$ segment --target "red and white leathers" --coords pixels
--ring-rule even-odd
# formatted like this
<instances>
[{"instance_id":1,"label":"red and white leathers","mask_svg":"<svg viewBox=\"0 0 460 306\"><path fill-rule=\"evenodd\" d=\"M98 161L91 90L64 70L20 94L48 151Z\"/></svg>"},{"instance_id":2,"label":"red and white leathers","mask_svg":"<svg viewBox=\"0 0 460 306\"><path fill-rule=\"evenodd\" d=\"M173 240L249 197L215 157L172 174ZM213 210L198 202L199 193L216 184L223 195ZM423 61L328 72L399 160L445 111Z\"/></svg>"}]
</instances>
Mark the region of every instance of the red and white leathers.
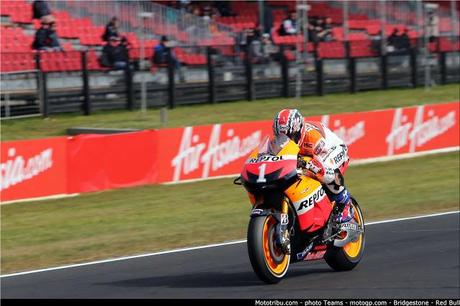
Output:
<instances>
[{"instance_id":1,"label":"red and white leathers","mask_svg":"<svg viewBox=\"0 0 460 306\"><path fill-rule=\"evenodd\" d=\"M325 185L333 194L339 194L346 189L341 182L341 178L349 164L348 149L344 142L334 133L320 122L308 121L304 121L300 139L298 143L300 150L300 155L312 157L312 159L307 163L306 168L315 174L316 178Z\"/></svg>"}]
</instances>

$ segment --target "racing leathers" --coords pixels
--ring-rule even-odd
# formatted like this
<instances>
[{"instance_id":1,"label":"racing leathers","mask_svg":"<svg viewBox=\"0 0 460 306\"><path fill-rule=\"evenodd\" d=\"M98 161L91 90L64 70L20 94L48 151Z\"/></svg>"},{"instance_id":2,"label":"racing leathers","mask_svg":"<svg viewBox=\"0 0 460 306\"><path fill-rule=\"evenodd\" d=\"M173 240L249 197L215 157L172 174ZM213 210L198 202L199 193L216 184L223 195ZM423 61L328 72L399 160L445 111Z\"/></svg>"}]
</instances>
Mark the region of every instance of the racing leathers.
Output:
<instances>
[{"instance_id":1,"label":"racing leathers","mask_svg":"<svg viewBox=\"0 0 460 306\"><path fill-rule=\"evenodd\" d=\"M350 195L344 184L344 180L343 175L349 164L348 149L345 143L334 133L320 122L308 121L304 121L300 139L298 143L300 148L300 155L312 157L309 161L302 166L308 170L327 188L330 200L335 201L339 209L340 213L337 217L338 223L347 222L353 218L353 212L350 203Z\"/></svg>"}]
</instances>

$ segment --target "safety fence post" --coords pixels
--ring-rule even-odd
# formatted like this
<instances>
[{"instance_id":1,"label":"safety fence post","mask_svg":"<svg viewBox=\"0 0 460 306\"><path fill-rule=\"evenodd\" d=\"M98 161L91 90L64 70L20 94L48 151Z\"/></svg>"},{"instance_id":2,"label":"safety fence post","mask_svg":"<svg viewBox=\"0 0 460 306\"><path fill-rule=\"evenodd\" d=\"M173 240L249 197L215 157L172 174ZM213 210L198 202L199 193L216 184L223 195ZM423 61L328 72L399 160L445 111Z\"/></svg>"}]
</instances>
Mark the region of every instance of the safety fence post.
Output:
<instances>
[{"instance_id":1,"label":"safety fence post","mask_svg":"<svg viewBox=\"0 0 460 306\"><path fill-rule=\"evenodd\" d=\"M82 84L83 104L82 106L83 110L83 114L87 116L91 114L90 96L89 81L89 77L87 63L87 51L85 50L80 52L81 61L82 77Z\"/></svg>"},{"instance_id":2,"label":"safety fence post","mask_svg":"<svg viewBox=\"0 0 460 306\"><path fill-rule=\"evenodd\" d=\"M171 48L167 48L168 66L168 98L169 96L168 102L169 108L172 109L175 107L175 64L173 60L172 52Z\"/></svg>"},{"instance_id":3,"label":"safety fence post","mask_svg":"<svg viewBox=\"0 0 460 306\"><path fill-rule=\"evenodd\" d=\"M212 56L213 50L209 45L206 50L207 50L207 60L208 80L208 85L209 103L213 104L216 103L216 93L215 78L215 74L213 61Z\"/></svg>"}]
</instances>

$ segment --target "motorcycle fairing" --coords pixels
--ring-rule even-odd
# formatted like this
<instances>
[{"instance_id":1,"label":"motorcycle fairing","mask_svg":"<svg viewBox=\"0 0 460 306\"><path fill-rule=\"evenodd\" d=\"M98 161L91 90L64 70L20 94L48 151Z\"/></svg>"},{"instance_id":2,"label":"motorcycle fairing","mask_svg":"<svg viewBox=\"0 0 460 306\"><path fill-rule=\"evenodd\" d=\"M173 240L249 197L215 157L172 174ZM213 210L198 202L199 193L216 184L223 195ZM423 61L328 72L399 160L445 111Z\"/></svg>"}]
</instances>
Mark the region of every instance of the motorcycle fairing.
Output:
<instances>
[{"instance_id":1,"label":"motorcycle fairing","mask_svg":"<svg viewBox=\"0 0 460 306\"><path fill-rule=\"evenodd\" d=\"M241 173L244 185L248 192L249 197L253 206L256 202L256 194L261 190L274 187L281 188L285 195L289 198L295 209L298 217L300 229L309 232L313 232L322 228L326 223L332 210L332 205L320 183L316 180L306 176L298 176L297 171L297 158L300 148L286 136L282 134L270 140L267 136L251 154L244 165Z\"/></svg>"},{"instance_id":2,"label":"motorcycle fairing","mask_svg":"<svg viewBox=\"0 0 460 306\"><path fill-rule=\"evenodd\" d=\"M295 209L298 216L299 224L301 230L309 232L313 232L320 229L325 226L333 207L332 203L329 200L323 187L318 181L306 176L302 176L297 183L293 184L285 191L285 195L290 199Z\"/></svg>"}]
</instances>

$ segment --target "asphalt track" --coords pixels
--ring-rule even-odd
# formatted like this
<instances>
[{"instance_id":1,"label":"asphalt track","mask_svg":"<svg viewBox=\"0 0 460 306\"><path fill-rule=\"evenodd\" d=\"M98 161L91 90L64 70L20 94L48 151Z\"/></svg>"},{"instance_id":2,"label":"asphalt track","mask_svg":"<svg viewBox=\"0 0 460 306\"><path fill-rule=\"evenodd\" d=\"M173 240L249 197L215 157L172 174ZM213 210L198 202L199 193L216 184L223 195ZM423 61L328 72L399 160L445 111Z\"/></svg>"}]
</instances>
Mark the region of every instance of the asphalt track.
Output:
<instances>
[{"instance_id":1,"label":"asphalt track","mask_svg":"<svg viewBox=\"0 0 460 306\"><path fill-rule=\"evenodd\" d=\"M370 225L366 228L367 240L364 258L355 270L346 272L333 272L324 261L300 263L291 266L286 278L278 285L266 285L260 282L252 271L247 254L245 243L240 243L216 247L90 265L0 278L3 298L270 298L456 298L460 298L460 245L459 213Z\"/></svg>"}]
</instances>

